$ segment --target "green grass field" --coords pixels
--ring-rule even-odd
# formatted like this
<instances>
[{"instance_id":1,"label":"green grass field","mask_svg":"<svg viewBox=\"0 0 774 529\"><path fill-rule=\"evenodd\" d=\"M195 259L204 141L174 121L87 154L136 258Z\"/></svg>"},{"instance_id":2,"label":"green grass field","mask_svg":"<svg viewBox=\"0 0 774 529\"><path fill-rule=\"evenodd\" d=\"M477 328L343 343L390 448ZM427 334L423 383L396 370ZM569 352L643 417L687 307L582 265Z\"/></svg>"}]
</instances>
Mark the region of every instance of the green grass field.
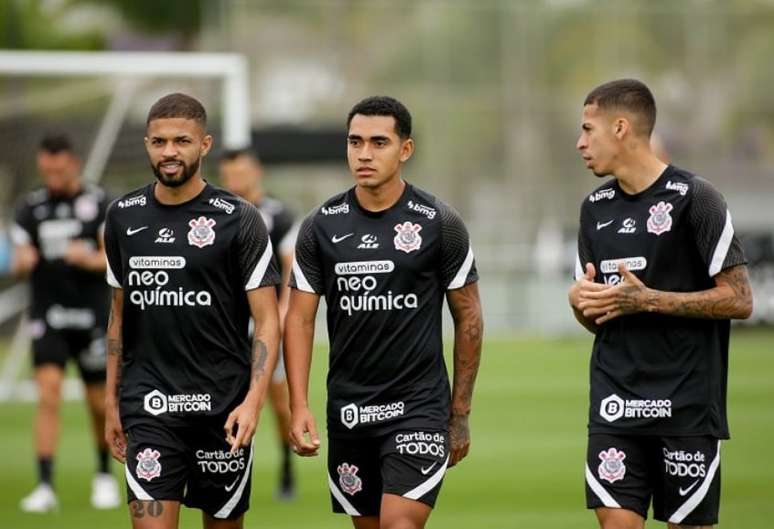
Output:
<instances>
[{"instance_id":1,"label":"green grass field","mask_svg":"<svg viewBox=\"0 0 774 529\"><path fill-rule=\"evenodd\" d=\"M449 529L534 529L595 528L594 516L584 508L583 476L587 398L587 368L590 338L546 340L490 340L486 343L472 417L472 451L468 458L448 473L439 501L427 527ZM729 404L733 440L724 445L721 528L768 529L774 526L774 465L768 445L774 437L774 332L758 330L735 331L732 341ZM0 405L2 463L0 467L0 527L4 529L42 528L77 529L130 527L127 509L97 513L87 504L94 463L92 445L83 404L70 402L63 407L64 425L60 453L56 463L56 482L62 508L57 514L31 515L18 511L18 500L33 487L34 459L31 431L33 405L13 403ZM281 505L273 501L277 455L272 418L267 413L257 439L251 509L246 517L246 527L265 529L298 528L351 528L347 518L330 512L323 458L296 460L301 492L296 502ZM318 422L322 422L325 353L316 354L312 389ZM184 511L180 527L201 527L199 511ZM648 527L664 527L651 522Z\"/></svg>"}]
</instances>

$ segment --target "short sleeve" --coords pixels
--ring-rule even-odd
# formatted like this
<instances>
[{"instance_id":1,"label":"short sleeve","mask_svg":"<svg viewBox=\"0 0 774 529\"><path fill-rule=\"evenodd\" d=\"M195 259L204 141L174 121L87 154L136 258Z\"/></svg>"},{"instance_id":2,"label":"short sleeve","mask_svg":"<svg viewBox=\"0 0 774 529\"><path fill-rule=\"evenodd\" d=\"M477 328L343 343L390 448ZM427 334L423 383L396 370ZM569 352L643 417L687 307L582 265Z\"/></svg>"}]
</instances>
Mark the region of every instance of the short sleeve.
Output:
<instances>
[{"instance_id":1,"label":"short sleeve","mask_svg":"<svg viewBox=\"0 0 774 529\"><path fill-rule=\"evenodd\" d=\"M693 193L687 216L694 233L698 251L704 261L709 276L713 277L723 270L747 262L740 242L735 234L730 212L722 195L708 182L700 178L695 178L693 182Z\"/></svg>"},{"instance_id":2,"label":"short sleeve","mask_svg":"<svg viewBox=\"0 0 774 529\"><path fill-rule=\"evenodd\" d=\"M459 214L449 206L439 202L437 205L439 210L441 223L441 280L448 290L461 288L478 280L478 276L474 256L467 229Z\"/></svg>"},{"instance_id":3,"label":"short sleeve","mask_svg":"<svg viewBox=\"0 0 774 529\"><path fill-rule=\"evenodd\" d=\"M123 269L119 241L119 237L117 233L117 224L114 217L114 206L112 205L107 208L105 216L104 235L104 246L107 259L106 274L107 283L114 288L122 288Z\"/></svg>"},{"instance_id":4,"label":"short sleeve","mask_svg":"<svg viewBox=\"0 0 774 529\"><path fill-rule=\"evenodd\" d=\"M314 212L302 222L299 228L292 268L289 283L290 287L306 292L319 294L323 293L323 284L319 251L313 228Z\"/></svg>"},{"instance_id":5,"label":"short sleeve","mask_svg":"<svg viewBox=\"0 0 774 529\"><path fill-rule=\"evenodd\" d=\"M267 229L256 207L246 202L241 202L239 233L237 237L237 246L239 273L245 290L250 290L262 287L277 285L280 281L280 276L273 255L272 246Z\"/></svg>"},{"instance_id":6,"label":"short sleeve","mask_svg":"<svg viewBox=\"0 0 774 529\"><path fill-rule=\"evenodd\" d=\"M35 220L32 213L32 209L23 197L17 205L13 223L10 229L10 235L12 243L18 246L34 244Z\"/></svg>"},{"instance_id":7,"label":"short sleeve","mask_svg":"<svg viewBox=\"0 0 774 529\"><path fill-rule=\"evenodd\" d=\"M576 281L585 276L585 267L586 263L594 263L592 251L591 241L585 228L589 224L586 222L588 215L585 208L586 201L581 208L577 244L577 248L574 277Z\"/></svg>"}]
</instances>

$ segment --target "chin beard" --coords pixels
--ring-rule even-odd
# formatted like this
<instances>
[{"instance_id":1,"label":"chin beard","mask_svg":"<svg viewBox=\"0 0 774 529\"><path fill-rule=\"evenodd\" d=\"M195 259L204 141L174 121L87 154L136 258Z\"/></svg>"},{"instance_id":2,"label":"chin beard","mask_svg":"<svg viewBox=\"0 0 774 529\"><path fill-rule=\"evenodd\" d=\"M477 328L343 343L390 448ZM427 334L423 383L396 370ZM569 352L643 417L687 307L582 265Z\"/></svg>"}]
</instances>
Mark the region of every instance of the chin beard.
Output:
<instances>
[{"instance_id":1,"label":"chin beard","mask_svg":"<svg viewBox=\"0 0 774 529\"><path fill-rule=\"evenodd\" d=\"M164 162L159 162L156 166L151 165L153 171L156 178L162 185L173 188L180 187L190 180L198 170L200 165L201 159L199 158L189 166L182 162L182 173L179 178L168 176L161 172L160 165Z\"/></svg>"}]
</instances>

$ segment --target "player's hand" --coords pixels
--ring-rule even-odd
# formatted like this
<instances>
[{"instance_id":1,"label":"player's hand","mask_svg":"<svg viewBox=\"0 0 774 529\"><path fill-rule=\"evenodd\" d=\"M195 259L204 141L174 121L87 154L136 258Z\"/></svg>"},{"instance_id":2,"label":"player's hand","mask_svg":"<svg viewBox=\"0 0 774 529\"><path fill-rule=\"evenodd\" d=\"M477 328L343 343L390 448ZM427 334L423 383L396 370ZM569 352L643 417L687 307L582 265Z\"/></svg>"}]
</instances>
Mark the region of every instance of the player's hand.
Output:
<instances>
[{"instance_id":1,"label":"player's hand","mask_svg":"<svg viewBox=\"0 0 774 529\"><path fill-rule=\"evenodd\" d=\"M258 407L246 399L230 413L224 426L226 436L226 440L231 446L230 452L234 455L240 447L249 445L257 427L259 411ZM236 427L236 433L233 432Z\"/></svg>"},{"instance_id":2,"label":"player's hand","mask_svg":"<svg viewBox=\"0 0 774 529\"><path fill-rule=\"evenodd\" d=\"M449 424L449 449L450 453L448 467L452 467L466 457L469 451L470 445L470 435L468 419L468 415L459 415L452 413Z\"/></svg>"},{"instance_id":3,"label":"player's hand","mask_svg":"<svg viewBox=\"0 0 774 529\"><path fill-rule=\"evenodd\" d=\"M599 325L623 315L655 310L655 291L645 286L643 282L627 269L624 263L619 263L618 271L622 279L617 285L607 287L597 291L585 291L580 293L580 301L578 307L586 318L593 319Z\"/></svg>"},{"instance_id":4,"label":"player's hand","mask_svg":"<svg viewBox=\"0 0 774 529\"><path fill-rule=\"evenodd\" d=\"M308 457L313 456L317 456L320 445L320 441L317 432L314 418L312 412L307 407L297 410L293 410L291 417L290 439L294 450L298 455Z\"/></svg>"},{"instance_id":5,"label":"player's hand","mask_svg":"<svg viewBox=\"0 0 774 529\"><path fill-rule=\"evenodd\" d=\"M66 263L73 266L86 267L93 256L94 252L93 246L88 242L82 239L75 239L70 241L69 241L63 258Z\"/></svg>"},{"instance_id":6,"label":"player's hand","mask_svg":"<svg viewBox=\"0 0 774 529\"><path fill-rule=\"evenodd\" d=\"M584 276L576 281L571 287L568 294L570 304L574 307L580 309L579 306L583 295L588 292L594 292L603 290L608 287L604 284L593 282L596 275L595 266L591 263L586 263Z\"/></svg>"},{"instance_id":7,"label":"player's hand","mask_svg":"<svg viewBox=\"0 0 774 529\"><path fill-rule=\"evenodd\" d=\"M12 255L11 269L14 274L25 275L31 272L37 265L39 261L39 255L36 249L31 245L22 245L18 246L15 246Z\"/></svg>"},{"instance_id":8,"label":"player's hand","mask_svg":"<svg viewBox=\"0 0 774 529\"><path fill-rule=\"evenodd\" d=\"M126 459L127 439L123 430L117 404L112 405L108 404L105 411L105 439L113 458L124 464Z\"/></svg>"}]
</instances>

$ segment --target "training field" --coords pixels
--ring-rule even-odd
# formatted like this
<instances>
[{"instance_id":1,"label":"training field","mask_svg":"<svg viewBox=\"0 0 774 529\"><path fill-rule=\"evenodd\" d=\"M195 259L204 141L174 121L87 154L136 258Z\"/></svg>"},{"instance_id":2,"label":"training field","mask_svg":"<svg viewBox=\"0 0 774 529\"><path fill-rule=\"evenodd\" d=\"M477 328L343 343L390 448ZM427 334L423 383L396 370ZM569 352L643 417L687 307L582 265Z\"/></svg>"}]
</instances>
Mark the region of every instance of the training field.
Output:
<instances>
[{"instance_id":1,"label":"training field","mask_svg":"<svg viewBox=\"0 0 774 529\"><path fill-rule=\"evenodd\" d=\"M597 527L592 514L584 510L583 479L587 393L587 368L590 338L548 340L493 339L486 342L472 418L472 452L460 466L449 471L437 508L428 526L440 529L567 529ZM774 526L774 465L770 448L774 433L774 331L737 330L732 340L729 403L733 439L723 446L721 528L768 529ZM4 529L40 528L75 529L130 527L126 509L99 513L89 508L88 497L94 459L85 413L81 403L67 403L63 409L65 425L55 471L61 506L59 514L27 515L17 510L18 499L33 487L32 404L0 404L0 527ZM279 504L272 501L276 471L272 416L266 412L257 438L251 510L246 517L246 527L263 529L286 528L320 529L352 527L346 517L330 513L323 457L296 461L301 491L295 503ZM322 422L325 352L316 353L312 392L318 421ZM201 527L198 511L183 512L181 527ZM664 527L652 522L648 527Z\"/></svg>"}]
</instances>

